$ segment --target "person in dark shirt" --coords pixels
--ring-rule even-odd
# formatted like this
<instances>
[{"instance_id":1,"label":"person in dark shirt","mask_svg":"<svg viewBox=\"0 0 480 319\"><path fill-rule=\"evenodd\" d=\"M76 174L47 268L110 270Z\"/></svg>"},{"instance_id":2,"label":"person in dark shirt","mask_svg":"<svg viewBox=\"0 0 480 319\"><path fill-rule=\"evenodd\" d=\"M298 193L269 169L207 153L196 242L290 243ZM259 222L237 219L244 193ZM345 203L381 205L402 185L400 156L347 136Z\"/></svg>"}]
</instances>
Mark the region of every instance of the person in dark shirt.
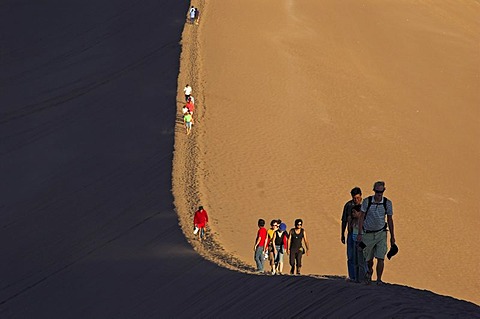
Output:
<instances>
[{"instance_id":1,"label":"person in dark shirt","mask_svg":"<svg viewBox=\"0 0 480 319\"><path fill-rule=\"evenodd\" d=\"M342 221L341 228L341 241L343 244L347 243L347 260L348 280L352 281L356 281L357 279L355 276L354 258L355 242L353 241L352 232L351 219L352 221L352 208L356 205L361 204L362 200L362 192L359 187L355 187L350 191L352 199L347 202L344 206L341 221ZM345 231L347 228L347 237L345 242Z\"/></svg>"},{"instance_id":2,"label":"person in dark shirt","mask_svg":"<svg viewBox=\"0 0 480 319\"><path fill-rule=\"evenodd\" d=\"M290 266L291 266L290 274L294 274L296 269L296 274L299 275L301 274L302 261L302 257L304 253L308 256L309 252L309 246L306 234L306 232L303 228L303 223L302 219L296 219L294 225L296 226L290 230L288 243L287 248L287 252L289 255ZM302 242L305 246L303 248Z\"/></svg>"}]
</instances>

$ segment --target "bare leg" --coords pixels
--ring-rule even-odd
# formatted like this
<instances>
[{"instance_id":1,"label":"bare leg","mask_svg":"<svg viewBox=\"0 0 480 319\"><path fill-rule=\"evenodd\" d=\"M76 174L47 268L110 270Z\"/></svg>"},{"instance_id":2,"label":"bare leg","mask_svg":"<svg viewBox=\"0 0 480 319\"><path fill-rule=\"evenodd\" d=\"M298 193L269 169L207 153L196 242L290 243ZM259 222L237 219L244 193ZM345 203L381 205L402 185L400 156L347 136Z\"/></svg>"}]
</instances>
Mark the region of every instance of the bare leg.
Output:
<instances>
[{"instance_id":1,"label":"bare leg","mask_svg":"<svg viewBox=\"0 0 480 319\"><path fill-rule=\"evenodd\" d=\"M377 282L381 282L382 277L384 268L384 259L377 259L377 264L376 268L377 276Z\"/></svg>"},{"instance_id":2,"label":"bare leg","mask_svg":"<svg viewBox=\"0 0 480 319\"><path fill-rule=\"evenodd\" d=\"M366 283L369 284L370 284L372 275L373 273L373 259L366 262L368 267L366 277Z\"/></svg>"},{"instance_id":3,"label":"bare leg","mask_svg":"<svg viewBox=\"0 0 480 319\"><path fill-rule=\"evenodd\" d=\"M272 252L270 252L270 259L271 273L274 274L275 274L275 254Z\"/></svg>"}]
</instances>

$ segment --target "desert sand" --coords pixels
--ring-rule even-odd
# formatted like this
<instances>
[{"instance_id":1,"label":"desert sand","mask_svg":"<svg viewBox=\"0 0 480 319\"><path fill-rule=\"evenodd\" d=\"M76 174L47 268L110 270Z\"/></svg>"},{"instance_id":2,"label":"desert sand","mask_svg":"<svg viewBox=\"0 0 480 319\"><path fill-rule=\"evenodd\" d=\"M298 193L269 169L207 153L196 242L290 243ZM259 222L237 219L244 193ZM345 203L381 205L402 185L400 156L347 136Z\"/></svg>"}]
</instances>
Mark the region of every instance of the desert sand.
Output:
<instances>
[{"instance_id":1,"label":"desert sand","mask_svg":"<svg viewBox=\"0 0 480 319\"><path fill-rule=\"evenodd\" d=\"M424 290L422 284L409 288L391 278L408 251L401 219L404 209L398 205L398 239L401 251L387 266L388 283L382 287L350 284L344 280L344 248L339 242L339 213L353 183L349 175L339 190L310 180L311 186L339 197L329 200L319 191L310 200L295 193L306 173L286 170L291 184L279 183L275 189L271 183L280 179L280 171L265 177L256 159L272 152L282 145L250 155L248 168L235 160L230 147L221 152L218 147L226 144L225 137L240 154L247 145L240 135L211 134L217 125L215 117L228 108L214 100L236 102L242 96L213 91L213 77L232 70L215 47L226 42L214 37L215 28L228 28L232 17L222 10L235 8L234 2L193 2L203 11L200 26L184 24L189 3L176 0L102 0L90 1L72 0L62 4L55 0L35 1L4 0L0 5L1 28L0 47L0 226L0 319L47 318L252 318L265 317L288 318L419 318L480 318L480 307L452 292L452 297ZM254 241L256 218L282 217L289 223L307 203L317 210L318 227L313 221L314 214L306 210L304 216L315 253L305 261L310 273L303 276L268 276L251 274L253 264L248 250ZM176 106L181 106L181 91L187 80L192 85L197 99L197 121L192 135L186 138ZM212 217L211 230L204 245L192 240L192 209L203 202ZM237 108L246 139L254 128L260 131L252 146L269 135L263 125L256 127L256 116ZM251 33L255 25L276 23L257 9L252 1L241 7L262 19L243 24ZM298 206L294 212L289 205L277 211L266 201L281 194ZM329 144L323 137L312 144L313 152L304 150L291 166L304 167L301 161L317 153L318 143ZM400 205L399 185L381 174L387 182L388 196ZM300 134L301 123L310 119L299 114L290 134ZM367 189L376 176L367 176L354 182ZM226 197L231 187L237 192L232 207ZM252 90L250 85L239 86L236 80L238 94ZM245 69L245 79L264 75ZM232 48L240 57L251 52L243 48ZM272 165L284 167L285 162L272 157ZM327 259L317 257L326 251L337 257ZM328 206L332 206L331 217L322 218ZM320 170L319 159L308 171ZM239 211L236 205L247 207L249 213ZM222 160L232 160L230 168ZM323 239L330 246L321 247Z\"/></svg>"},{"instance_id":2,"label":"desert sand","mask_svg":"<svg viewBox=\"0 0 480 319\"><path fill-rule=\"evenodd\" d=\"M383 279L387 282L425 289L478 303L480 299L480 256L476 248L476 231L480 226L479 210L475 191L479 189L480 155L480 18L480 4L476 1L259 1L192 1L201 8L202 18L199 26L185 25L177 110L182 106L181 88L187 83L193 86L196 103L196 121L193 136L185 137L181 123L177 123L174 169L174 189L175 203L187 236L191 231L191 213L200 202L211 213L210 229L216 243L245 270L254 265L252 251L257 219L282 219L292 228L294 218L303 218L312 248L310 256L304 258L303 272L308 274L345 276L346 272L345 248L340 241L340 215L352 187L361 186L365 198L371 194L372 185L377 179L386 181L386 196L393 201L397 243L401 252L391 260L387 261ZM207 256L212 247L193 244Z\"/></svg>"}]
</instances>

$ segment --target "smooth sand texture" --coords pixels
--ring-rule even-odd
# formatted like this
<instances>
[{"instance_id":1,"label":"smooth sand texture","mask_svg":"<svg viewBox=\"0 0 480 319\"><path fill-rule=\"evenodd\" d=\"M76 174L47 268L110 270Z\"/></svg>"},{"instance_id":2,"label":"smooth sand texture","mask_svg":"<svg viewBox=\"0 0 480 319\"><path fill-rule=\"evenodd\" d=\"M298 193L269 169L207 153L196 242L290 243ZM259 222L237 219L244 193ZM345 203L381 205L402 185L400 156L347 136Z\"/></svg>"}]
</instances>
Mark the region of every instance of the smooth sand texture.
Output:
<instances>
[{"instance_id":1,"label":"smooth sand texture","mask_svg":"<svg viewBox=\"0 0 480 319\"><path fill-rule=\"evenodd\" d=\"M282 218L290 228L295 218L303 217L312 247L311 255L304 259L304 273L317 274L346 275L345 247L340 243L340 215L352 187L361 186L365 196L370 195L373 181L386 180L386 196L393 201L397 242L401 252L390 261L386 261L384 281L426 289L479 303L480 279L477 233L480 223L476 192L479 188L480 156L480 76L480 7L477 1L241 1L209 1L203 11L202 24L190 32L195 45L185 63L190 63L179 78L179 91L188 82L194 82L198 122L194 128L194 135L186 140L191 155L186 158L193 170L185 169L181 183L193 181L193 187L174 192L177 207L191 228L190 215L196 204L202 203L210 213L212 230L221 246L246 264L253 266L252 250L257 218ZM177 143L185 138L177 130ZM186 197L188 204L179 203L179 197ZM184 208L190 204L188 215Z\"/></svg>"},{"instance_id":2,"label":"smooth sand texture","mask_svg":"<svg viewBox=\"0 0 480 319\"><path fill-rule=\"evenodd\" d=\"M180 123L175 123L178 69L181 61L180 92L187 78L196 89L206 85L206 76L200 71L207 65L200 36L207 24L201 24L196 30L184 25L188 3L176 0L100 0L90 1L72 0L62 3L55 0L33 1L3 0L0 5L0 195L0 319L104 318L303 318L341 318L358 317L413 318L421 316L439 318L465 318L480 317L480 307L472 303L399 285L372 286L352 285L337 277L322 278L311 276L258 276L242 273L251 269L251 261L243 262L221 247L222 239L234 237L221 232L209 237L207 249L193 241L194 248L210 259L241 271L232 271L203 258L192 249L179 226L178 212L188 240L192 238L191 207L214 196L206 182L208 172L200 159L205 157L205 140L197 138L205 134L209 111L205 92L198 95L198 124L192 138L186 139ZM174 180L176 213L171 189L174 136L175 142ZM247 232L250 245L253 228L242 227L240 233ZM218 213L206 205L214 221L218 223ZM201 5L206 22L212 11Z\"/></svg>"}]
</instances>

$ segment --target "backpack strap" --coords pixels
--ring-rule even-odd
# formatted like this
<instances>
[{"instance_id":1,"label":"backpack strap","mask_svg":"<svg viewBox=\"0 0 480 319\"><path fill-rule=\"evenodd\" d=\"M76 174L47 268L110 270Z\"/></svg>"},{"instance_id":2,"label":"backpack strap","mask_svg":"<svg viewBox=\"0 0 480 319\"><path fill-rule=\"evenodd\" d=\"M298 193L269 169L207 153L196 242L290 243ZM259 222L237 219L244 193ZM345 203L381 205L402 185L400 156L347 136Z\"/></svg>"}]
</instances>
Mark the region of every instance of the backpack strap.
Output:
<instances>
[{"instance_id":1,"label":"backpack strap","mask_svg":"<svg viewBox=\"0 0 480 319\"><path fill-rule=\"evenodd\" d=\"M365 218L367 214L370 207L371 207L373 200L373 196L369 196L367 199L368 201L367 208L365 214ZM389 201L388 198L384 197L383 198L383 202L382 204L384 208L385 214L387 214L387 201Z\"/></svg>"}]
</instances>

